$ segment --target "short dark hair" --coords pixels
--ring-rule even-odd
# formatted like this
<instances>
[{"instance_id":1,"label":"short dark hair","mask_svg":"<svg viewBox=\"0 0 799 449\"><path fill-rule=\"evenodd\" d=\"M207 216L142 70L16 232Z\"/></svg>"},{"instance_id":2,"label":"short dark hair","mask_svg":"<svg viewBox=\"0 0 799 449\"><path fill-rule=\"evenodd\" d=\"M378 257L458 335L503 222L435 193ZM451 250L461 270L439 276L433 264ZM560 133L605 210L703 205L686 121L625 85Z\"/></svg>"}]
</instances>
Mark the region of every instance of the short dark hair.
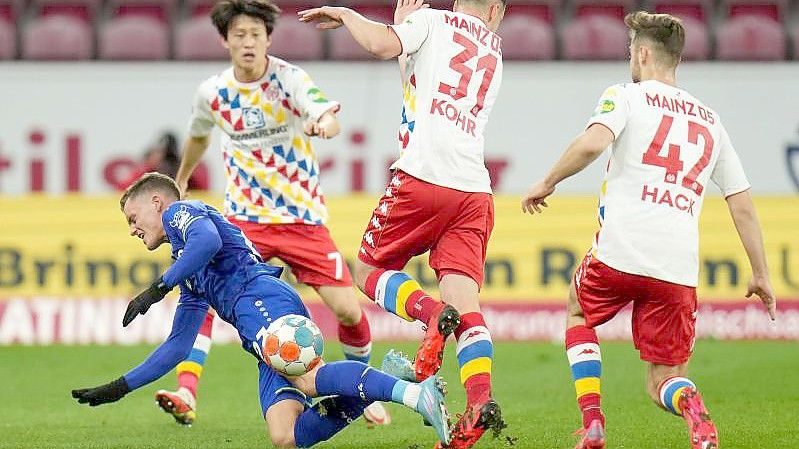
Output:
<instances>
[{"instance_id":1,"label":"short dark hair","mask_svg":"<svg viewBox=\"0 0 799 449\"><path fill-rule=\"evenodd\" d=\"M128 200L142 193L155 191L166 194L176 199L180 199L180 191L175 181L170 176L155 172L148 172L143 175L136 181L127 188L120 199L120 208L124 210L125 205Z\"/></svg>"},{"instance_id":2,"label":"short dark hair","mask_svg":"<svg viewBox=\"0 0 799 449\"><path fill-rule=\"evenodd\" d=\"M266 27L267 35L271 35L277 18L280 13L280 9L275 4L268 0L223 0L215 4L210 14L212 22L222 37L227 40L228 29L235 16L246 15L262 20Z\"/></svg>"},{"instance_id":3,"label":"short dark hair","mask_svg":"<svg viewBox=\"0 0 799 449\"><path fill-rule=\"evenodd\" d=\"M624 21L631 33L631 39L633 43L643 39L655 44L664 56L671 58L671 62L675 65L678 63L685 44L685 29L680 19L674 16L667 14L653 14L643 11L639 11L626 15Z\"/></svg>"}]
</instances>

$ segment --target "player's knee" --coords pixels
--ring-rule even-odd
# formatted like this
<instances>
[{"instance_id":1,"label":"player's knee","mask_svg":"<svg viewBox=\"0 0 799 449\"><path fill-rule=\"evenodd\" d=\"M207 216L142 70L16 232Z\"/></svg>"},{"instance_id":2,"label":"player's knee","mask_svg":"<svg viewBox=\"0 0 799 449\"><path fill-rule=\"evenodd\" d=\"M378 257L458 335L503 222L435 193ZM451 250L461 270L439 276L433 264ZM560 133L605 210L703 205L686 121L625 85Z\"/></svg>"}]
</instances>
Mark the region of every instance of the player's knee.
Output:
<instances>
[{"instance_id":1,"label":"player's knee","mask_svg":"<svg viewBox=\"0 0 799 449\"><path fill-rule=\"evenodd\" d=\"M279 429L273 430L270 434L270 438L273 445L278 448L295 448L296 446L293 429L291 428L286 428L284 429Z\"/></svg>"}]
</instances>

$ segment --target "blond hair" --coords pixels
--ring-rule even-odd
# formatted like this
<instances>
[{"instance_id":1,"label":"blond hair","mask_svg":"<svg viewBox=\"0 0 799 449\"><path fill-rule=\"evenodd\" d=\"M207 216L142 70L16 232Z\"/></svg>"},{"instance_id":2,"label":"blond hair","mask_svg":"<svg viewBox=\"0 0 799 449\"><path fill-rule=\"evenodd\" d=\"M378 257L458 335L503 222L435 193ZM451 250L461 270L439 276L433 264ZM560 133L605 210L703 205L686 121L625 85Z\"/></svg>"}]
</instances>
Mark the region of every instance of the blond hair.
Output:
<instances>
[{"instance_id":1,"label":"blond hair","mask_svg":"<svg viewBox=\"0 0 799 449\"><path fill-rule=\"evenodd\" d=\"M667 59L674 67L678 64L684 47L685 39L685 29L680 18L667 14L653 14L643 11L627 14L624 20L625 25L629 28L632 42L636 44L642 40L654 45L654 49Z\"/></svg>"},{"instance_id":2,"label":"blond hair","mask_svg":"<svg viewBox=\"0 0 799 449\"><path fill-rule=\"evenodd\" d=\"M124 210L124 207L127 201L141 193L155 191L169 195L175 199L180 199L180 191L175 181L170 176L155 172L148 172L143 175L126 189L120 199L120 208Z\"/></svg>"}]
</instances>

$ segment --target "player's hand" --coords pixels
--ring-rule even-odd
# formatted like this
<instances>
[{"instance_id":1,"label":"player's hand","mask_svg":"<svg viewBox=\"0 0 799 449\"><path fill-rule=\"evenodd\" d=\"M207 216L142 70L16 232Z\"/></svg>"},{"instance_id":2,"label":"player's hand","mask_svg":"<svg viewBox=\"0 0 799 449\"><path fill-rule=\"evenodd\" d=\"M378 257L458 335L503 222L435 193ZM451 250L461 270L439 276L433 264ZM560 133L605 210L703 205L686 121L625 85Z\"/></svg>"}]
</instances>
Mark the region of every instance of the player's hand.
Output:
<instances>
[{"instance_id":1,"label":"player's hand","mask_svg":"<svg viewBox=\"0 0 799 449\"><path fill-rule=\"evenodd\" d=\"M305 133L309 136L318 136L325 139L329 139L339 134L340 130L340 126L333 112L327 110L316 122L310 122L305 125Z\"/></svg>"},{"instance_id":2,"label":"player's hand","mask_svg":"<svg viewBox=\"0 0 799 449\"><path fill-rule=\"evenodd\" d=\"M144 291L138 295L129 303L123 318L123 327L125 327L134 320L136 316L145 314L152 305L160 301L171 289L167 287L161 278L160 278Z\"/></svg>"},{"instance_id":3,"label":"player's hand","mask_svg":"<svg viewBox=\"0 0 799 449\"><path fill-rule=\"evenodd\" d=\"M301 11L297 13L300 21L306 23L316 22L316 28L321 29L335 29L341 27L343 24L343 16L351 11L349 8L339 7L324 6Z\"/></svg>"},{"instance_id":4,"label":"player's hand","mask_svg":"<svg viewBox=\"0 0 799 449\"><path fill-rule=\"evenodd\" d=\"M423 0L398 0L394 13L394 24L401 24L405 19L408 15L417 10L430 7L430 5Z\"/></svg>"},{"instance_id":5,"label":"player's hand","mask_svg":"<svg viewBox=\"0 0 799 449\"><path fill-rule=\"evenodd\" d=\"M123 376L107 384L96 387L84 389L76 389L71 391L72 397L78 400L78 403L83 404L87 403L92 407L103 404L117 401L131 391Z\"/></svg>"},{"instance_id":6,"label":"player's hand","mask_svg":"<svg viewBox=\"0 0 799 449\"><path fill-rule=\"evenodd\" d=\"M542 213L541 206L548 207L545 199L555 191L555 187L547 184L543 181L539 181L531 186L523 197L521 202L522 212L529 213L532 215L536 213Z\"/></svg>"},{"instance_id":7,"label":"player's hand","mask_svg":"<svg viewBox=\"0 0 799 449\"><path fill-rule=\"evenodd\" d=\"M776 320L776 297L768 278L758 277L753 277L749 282L746 297L750 298L753 294L758 296L765 306L772 321Z\"/></svg>"}]
</instances>

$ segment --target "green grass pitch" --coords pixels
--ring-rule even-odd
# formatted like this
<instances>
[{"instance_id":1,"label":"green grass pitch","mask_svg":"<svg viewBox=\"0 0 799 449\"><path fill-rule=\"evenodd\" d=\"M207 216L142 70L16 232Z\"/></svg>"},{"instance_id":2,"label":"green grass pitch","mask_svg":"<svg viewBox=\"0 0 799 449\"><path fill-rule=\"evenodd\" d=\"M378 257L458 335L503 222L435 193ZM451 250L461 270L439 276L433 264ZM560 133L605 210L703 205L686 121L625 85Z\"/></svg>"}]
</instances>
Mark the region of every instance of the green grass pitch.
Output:
<instances>
[{"instance_id":1,"label":"green grass pitch","mask_svg":"<svg viewBox=\"0 0 799 449\"><path fill-rule=\"evenodd\" d=\"M0 347L0 448L236 448L269 447L257 397L257 372L254 359L235 345L213 346L201 380L198 419L193 428L182 428L154 406L153 393L157 388L174 388L175 377L171 374L114 404L93 408L78 405L68 394L71 388L94 386L112 380L142 360L152 348L148 346L118 347ZM798 448L799 361L796 342L731 342L699 341L690 372L703 394L719 429L722 449ZM571 434L580 425L565 353L560 345L544 343L498 343L495 350L494 392L508 424L505 435L513 440L515 448L572 449L575 441ZM603 343L603 404L608 423L608 448L655 449L690 448L683 421L657 409L644 394L644 366L629 343ZM433 430L422 426L419 418L401 407L392 405L393 425L369 430L360 419L320 448L431 448L436 441ZM449 348L442 373L451 386L448 401L452 414L462 411L465 398L458 380L453 348ZM508 438L493 440L486 436L477 447L488 448L509 448ZM397 345L377 344L373 350L377 361L391 345L412 352L416 346L405 343ZM329 359L338 357L340 350L332 343L325 349Z\"/></svg>"}]
</instances>

